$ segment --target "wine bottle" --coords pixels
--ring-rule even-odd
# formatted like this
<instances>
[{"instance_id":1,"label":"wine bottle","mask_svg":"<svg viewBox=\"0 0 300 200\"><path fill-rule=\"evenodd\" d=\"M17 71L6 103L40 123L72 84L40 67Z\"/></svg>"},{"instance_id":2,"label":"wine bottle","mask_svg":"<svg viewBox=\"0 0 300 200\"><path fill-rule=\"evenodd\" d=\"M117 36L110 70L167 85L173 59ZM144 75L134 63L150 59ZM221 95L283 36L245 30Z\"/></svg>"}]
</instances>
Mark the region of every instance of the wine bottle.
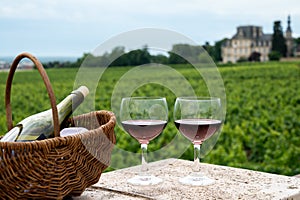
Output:
<instances>
[{"instance_id":1,"label":"wine bottle","mask_svg":"<svg viewBox=\"0 0 300 200\"><path fill-rule=\"evenodd\" d=\"M8 141L12 142L14 141L19 142L26 141L41 140L53 137L54 132L54 128L52 114L52 109L51 109L32 115L24 119L15 126L15 127L5 134L1 141ZM83 102L84 98L88 95L89 91L87 87L81 86L76 90L72 91L67 97L60 102L57 106L59 122L60 126L65 122L76 108Z\"/></svg>"}]
</instances>

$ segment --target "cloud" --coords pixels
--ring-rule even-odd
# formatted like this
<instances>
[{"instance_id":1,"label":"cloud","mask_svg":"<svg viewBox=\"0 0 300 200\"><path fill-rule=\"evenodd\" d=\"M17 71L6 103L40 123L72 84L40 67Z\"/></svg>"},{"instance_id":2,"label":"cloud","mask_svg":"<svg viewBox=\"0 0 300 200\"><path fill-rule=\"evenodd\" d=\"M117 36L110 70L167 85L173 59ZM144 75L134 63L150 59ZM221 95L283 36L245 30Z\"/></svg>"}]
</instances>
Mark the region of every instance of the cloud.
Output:
<instances>
[{"instance_id":1,"label":"cloud","mask_svg":"<svg viewBox=\"0 0 300 200\"><path fill-rule=\"evenodd\" d=\"M200 16L202 13L204 17L209 14L213 15L228 16L243 16L248 15L252 16L273 17L284 11L286 16L288 13L300 16L300 12L299 8L300 4L298 0L289 0L289 2L278 0L244 0L240 1L232 0L215 1L191 0L187 1L177 0L120 0L113 0L109 1L105 0L48 0L44 1L36 0L29 0L25 1L15 0L1 0L0 7L0 18L7 18L50 19L73 20L86 20L119 19L125 16L133 16L136 18L143 16L167 16L171 17L180 15L184 16L195 15Z\"/></svg>"},{"instance_id":2,"label":"cloud","mask_svg":"<svg viewBox=\"0 0 300 200\"><path fill-rule=\"evenodd\" d=\"M28 0L24 1L18 0L0 0L0 20L2 27L0 37L3 42L1 46L0 52L9 54L17 49L22 45L26 48L38 49L32 44L37 42L36 47L42 44L55 54L58 48L63 52L75 51L80 54L87 49L93 48L100 42L120 33L140 28L150 27L173 30L185 35L200 43L207 41L213 42L221 39L225 37L230 37L236 32L236 26L243 25L256 25L263 26L264 32L271 33L274 20L281 20L285 31L287 15L290 14L292 18L292 27L295 37L300 31L300 8L300 0L294 0L285 1L279 0L225 0L221 1L213 0L190 0L186 1L180 0L42 0ZM42 48L35 51L42 52L46 48Z\"/></svg>"}]
</instances>

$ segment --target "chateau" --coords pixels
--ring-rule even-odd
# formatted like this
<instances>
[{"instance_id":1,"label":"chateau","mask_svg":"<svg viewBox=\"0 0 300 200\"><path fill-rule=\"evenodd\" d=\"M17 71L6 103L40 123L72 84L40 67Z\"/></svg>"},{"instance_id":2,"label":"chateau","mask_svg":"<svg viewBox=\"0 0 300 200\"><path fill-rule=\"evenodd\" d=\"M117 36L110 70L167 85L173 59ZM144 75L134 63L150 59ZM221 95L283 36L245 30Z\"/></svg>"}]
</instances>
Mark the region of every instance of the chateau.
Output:
<instances>
[{"instance_id":1,"label":"chateau","mask_svg":"<svg viewBox=\"0 0 300 200\"><path fill-rule=\"evenodd\" d=\"M222 46L221 49L223 61L225 63L231 62L234 63L238 61L243 59L247 59L254 54L259 55L260 61L269 61L268 54L270 53L272 46L272 34L267 34L263 33L262 27L258 26L238 26L236 34L232 38L225 41ZM288 16L288 24L287 28L285 32L285 37L287 48L287 57L294 55L294 40L292 36L292 30L290 25L291 23L290 16Z\"/></svg>"}]
</instances>

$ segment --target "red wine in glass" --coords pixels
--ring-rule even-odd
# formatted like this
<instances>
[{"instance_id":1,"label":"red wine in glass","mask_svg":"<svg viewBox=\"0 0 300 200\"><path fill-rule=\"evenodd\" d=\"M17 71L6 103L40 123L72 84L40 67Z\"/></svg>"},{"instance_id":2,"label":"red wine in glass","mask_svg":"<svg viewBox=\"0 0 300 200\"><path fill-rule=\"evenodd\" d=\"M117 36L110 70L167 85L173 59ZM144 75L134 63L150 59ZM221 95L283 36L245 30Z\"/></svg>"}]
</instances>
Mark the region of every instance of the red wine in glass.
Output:
<instances>
[{"instance_id":1,"label":"red wine in glass","mask_svg":"<svg viewBox=\"0 0 300 200\"><path fill-rule=\"evenodd\" d=\"M220 98L214 97L177 97L175 102L174 109L174 121L177 128L182 135L187 138L193 143L194 149L194 157L193 172L187 176L180 178L179 182L186 185L201 186L213 184L214 180L208 177L201 173L200 166L200 148L203 142L208 139L218 131L219 131L222 125L222 107L221 103Z\"/></svg>"},{"instance_id":2,"label":"red wine in glass","mask_svg":"<svg viewBox=\"0 0 300 200\"><path fill-rule=\"evenodd\" d=\"M161 134L167 123L168 117L168 109L167 102L165 97L126 97L122 98L120 110L120 119L122 126L126 132L130 134L134 138L141 144L141 170L139 174L127 180L129 183L135 185L153 185L161 183L162 179L150 174L149 173L147 162L147 146L149 142Z\"/></svg>"},{"instance_id":3,"label":"red wine in glass","mask_svg":"<svg viewBox=\"0 0 300 200\"><path fill-rule=\"evenodd\" d=\"M148 119L150 120L130 120L122 121L122 125L126 132L127 132L133 137L138 140L140 144L148 144L150 140L152 140L158 136L163 130L165 127L167 123L167 121L161 120L154 120Z\"/></svg>"},{"instance_id":4,"label":"red wine in glass","mask_svg":"<svg viewBox=\"0 0 300 200\"><path fill-rule=\"evenodd\" d=\"M195 144L200 144L204 141L210 137L217 131L218 131L222 124L221 120L207 119L178 119L180 120L175 120L175 124L178 130L188 139Z\"/></svg>"}]
</instances>

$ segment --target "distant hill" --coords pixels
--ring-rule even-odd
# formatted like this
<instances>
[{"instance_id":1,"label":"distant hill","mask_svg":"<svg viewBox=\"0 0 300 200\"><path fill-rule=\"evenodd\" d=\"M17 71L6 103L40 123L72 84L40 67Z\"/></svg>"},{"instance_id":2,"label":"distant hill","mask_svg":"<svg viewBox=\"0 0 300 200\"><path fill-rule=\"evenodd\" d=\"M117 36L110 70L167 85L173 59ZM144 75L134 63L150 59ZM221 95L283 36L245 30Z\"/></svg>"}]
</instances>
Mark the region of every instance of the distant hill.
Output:
<instances>
[{"instance_id":1,"label":"distant hill","mask_svg":"<svg viewBox=\"0 0 300 200\"><path fill-rule=\"evenodd\" d=\"M74 62L79 58L77 57L60 56L42 56L37 58L41 61L39 62L46 63L56 61L62 62L71 61L69 62ZM1 57L0 55L0 61L4 61L5 62L10 63L14 60L15 56L5 56Z\"/></svg>"}]
</instances>

